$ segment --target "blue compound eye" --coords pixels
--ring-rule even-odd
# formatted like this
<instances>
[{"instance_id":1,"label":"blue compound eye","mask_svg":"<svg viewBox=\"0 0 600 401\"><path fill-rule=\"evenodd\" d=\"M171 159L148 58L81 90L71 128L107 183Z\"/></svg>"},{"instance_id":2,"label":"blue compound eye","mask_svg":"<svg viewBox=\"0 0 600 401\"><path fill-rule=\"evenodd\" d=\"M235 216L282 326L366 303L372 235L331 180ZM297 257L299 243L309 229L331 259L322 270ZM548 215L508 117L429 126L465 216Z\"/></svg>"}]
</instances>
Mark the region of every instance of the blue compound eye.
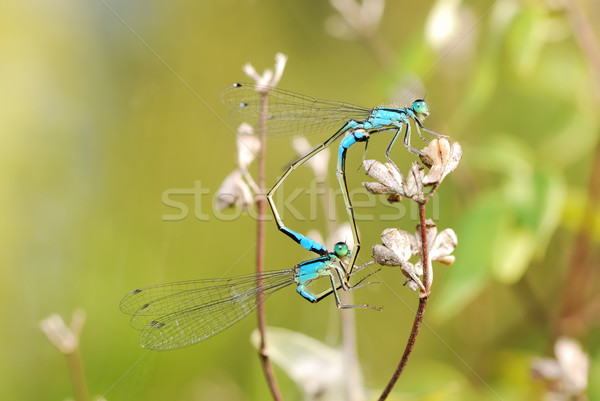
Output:
<instances>
[{"instance_id":1,"label":"blue compound eye","mask_svg":"<svg viewBox=\"0 0 600 401\"><path fill-rule=\"evenodd\" d=\"M417 114L423 114L427 115L429 114L427 105L425 101L421 99L419 99L414 101L412 107L413 111Z\"/></svg>"},{"instance_id":2,"label":"blue compound eye","mask_svg":"<svg viewBox=\"0 0 600 401\"><path fill-rule=\"evenodd\" d=\"M349 255L349 249L347 244L343 242L340 242L334 245L334 252L336 256L341 257L343 257Z\"/></svg>"}]
</instances>

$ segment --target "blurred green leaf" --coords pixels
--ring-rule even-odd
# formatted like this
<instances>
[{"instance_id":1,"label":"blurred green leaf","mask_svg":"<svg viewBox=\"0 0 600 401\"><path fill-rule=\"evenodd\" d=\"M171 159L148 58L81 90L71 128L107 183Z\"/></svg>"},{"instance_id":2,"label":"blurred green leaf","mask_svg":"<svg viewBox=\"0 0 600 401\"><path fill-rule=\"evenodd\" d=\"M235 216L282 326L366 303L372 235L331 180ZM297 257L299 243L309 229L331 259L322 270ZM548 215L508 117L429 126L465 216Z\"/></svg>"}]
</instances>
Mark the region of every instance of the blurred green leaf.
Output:
<instances>
[{"instance_id":1,"label":"blurred green leaf","mask_svg":"<svg viewBox=\"0 0 600 401\"><path fill-rule=\"evenodd\" d=\"M486 196L469 205L468 209L463 215L455 231L458 237L458 246L455 252L457 262L450 266L451 271L446 277L446 281L435 283L439 287L435 290L437 302L433 303L431 312L435 319L442 321L450 319L457 314L471 301L476 298L487 285L491 277L491 266L499 230L506 209L501 199L495 196Z\"/></svg>"},{"instance_id":2,"label":"blurred green leaf","mask_svg":"<svg viewBox=\"0 0 600 401\"><path fill-rule=\"evenodd\" d=\"M487 286L491 277L507 284L514 283L520 279L535 256L541 257L560 220L564 195L564 188L559 175L551 171L536 170L535 159L523 144L508 137L502 136L493 141L495 146L471 150L476 155L470 163L498 173L500 178L499 185L488 188L486 194L469 206L469 210L463 217L458 232L459 244L456 252L457 262L451 269L448 279L439 291L444 300L439 308L435 310L435 316L447 318L458 312L480 293ZM469 244L468 250L463 247L464 243Z\"/></svg>"},{"instance_id":3,"label":"blurred green leaf","mask_svg":"<svg viewBox=\"0 0 600 401\"><path fill-rule=\"evenodd\" d=\"M512 64L517 73L523 76L527 76L533 73L536 65L538 63L541 50L546 38L544 29L545 15L545 9L535 4L525 6L521 10L515 17L506 37L506 45Z\"/></svg>"},{"instance_id":4,"label":"blurred green leaf","mask_svg":"<svg viewBox=\"0 0 600 401\"><path fill-rule=\"evenodd\" d=\"M536 256L539 257L545 255L546 249L560 222L565 200L567 197L567 189L565 186L562 175L557 172L553 169L542 169L535 172L534 180L535 196L535 202L531 204L529 212L531 218L530 223L533 230L536 241Z\"/></svg>"},{"instance_id":5,"label":"blurred green leaf","mask_svg":"<svg viewBox=\"0 0 600 401\"><path fill-rule=\"evenodd\" d=\"M519 280L529 265L536 247L535 238L529 229L510 226L507 218L501 222L500 231L494 248L492 268L493 274L496 279L507 284L511 284Z\"/></svg>"},{"instance_id":6,"label":"blurred green leaf","mask_svg":"<svg viewBox=\"0 0 600 401\"><path fill-rule=\"evenodd\" d=\"M545 253L548 242L554 233L560 220L564 196L564 188L558 175L548 171L536 171L524 181L521 177L512 177L512 182L519 182L522 186L510 185L511 190L531 194L523 201L509 195L506 200L512 213L502 222L502 226L497 243L493 267L495 277L501 281L508 284L518 281L532 261L534 257L542 257Z\"/></svg>"}]
</instances>

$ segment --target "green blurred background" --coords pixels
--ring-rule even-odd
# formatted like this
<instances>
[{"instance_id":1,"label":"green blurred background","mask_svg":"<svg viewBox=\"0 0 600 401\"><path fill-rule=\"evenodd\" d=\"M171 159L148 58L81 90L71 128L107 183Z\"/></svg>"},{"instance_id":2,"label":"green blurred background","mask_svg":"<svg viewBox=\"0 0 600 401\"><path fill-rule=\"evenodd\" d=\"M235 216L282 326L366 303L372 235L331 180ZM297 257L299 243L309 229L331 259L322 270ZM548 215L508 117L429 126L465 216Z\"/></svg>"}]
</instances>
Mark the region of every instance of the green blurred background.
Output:
<instances>
[{"instance_id":1,"label":"green blurred background","mask_svg":"<svg viewBox=\"0 0 600 401\"><path fill-rule=\"evenodd\" d=\"M410 2L387 1L382 16L350 28L329 1L234 0L189 2L36 0L20 2L0 1L0 201L2 205L0 307L3 319L0 385L3 400L65 400L72 392L66 361L37 328L40 320L55 312L67 319L79 307L88 313L80 346L90 393L112 400L264 400L270 397L256 353L248 338L256 325L255 315L208 341L180 351L151 353L127 371L146 352L138 346L137 333L117 308L122 295L137 287L160 282L247 274L254 270L255 221L251 216L216 212L212 202L223 179L236 167L235 137L219 95L232 81L248 81L240 67L250 61L259 71L272 67L276 51L290 57L280 87L319 97L372 106L393 102L405 105L425 95L431 112L425 126L461 143L465 155L457 171L447 177L428 210L440 229L454 228L459 240L454 266L438 266L426 321L406 371L397 384L393 399L480 400L541 400L545 387L528 372L533 357L552 357L555 338L566 334L578 340L591 359L590 378L597 377L600 360L598 321L600 298L590 290L598 287L599 195L598 140L600 92L597 43L600 9L597 3L501 0L495 3L466 1ZM356 300L385 307L381 313L361 309L356 312L359 356L367 389L382 390L403 351L417 302L398 270L386 269L379 274L384 284L357 291ZM338 311L330 300L312 306L289 289L267 301L268 324L308 334L336 348L340 343ZM357 212L374 217L359 221L365 260L384 227L414 230L417 210L405 200L396 210L377 201L377 207L359 207ZM287 268L311 256L276 231L273 222L267 224L267 268ZM275 140L268 143L268 186L272 184L296 155L287 140ZM163 216L177 212L163 203L164 190L194 188L198 180L207 192L196 205L191 194L172 197L189 207L187 218L165 222ZM367 202L359 148L348 157L349 184L359 202ZM300 400L303 396L282 370L275 368L285 400ZM391 134L378 134L369 144L368 157L381 160ZM306 221L285 220L301 231L326 228L322 214ZM285 189L304 188L313 176L308 168L297 170ZM413 158L398 145L392 157L407 171ZM590 399L600 398L600 384L591 380ZM307 212L310 200L300 196L294 206ZM403 219L382 221L378 216L397 213ZM338 217L344 222L343 203L338 199ZM379 2L369 2L363 16ZM333 162L329 179L335 185Z\"/></svg>"}]
</instances>

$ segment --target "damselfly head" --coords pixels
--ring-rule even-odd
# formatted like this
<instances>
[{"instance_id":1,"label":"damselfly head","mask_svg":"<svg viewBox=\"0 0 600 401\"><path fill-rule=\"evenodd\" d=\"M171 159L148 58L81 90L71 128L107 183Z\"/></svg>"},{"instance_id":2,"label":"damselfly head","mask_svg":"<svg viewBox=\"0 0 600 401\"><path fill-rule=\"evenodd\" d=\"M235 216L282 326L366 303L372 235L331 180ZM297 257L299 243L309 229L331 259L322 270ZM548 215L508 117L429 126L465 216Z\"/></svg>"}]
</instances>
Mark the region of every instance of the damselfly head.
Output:
<instances>
[{"instance_id":1,"label":"damselfly head","mask_svg":"<svg viewBox=\"0 0 600 401\"><path fill-rule=\"evenodd\" d=\"M334 245L334 251L333 253L339 258L343 258L349 256L350 256L350 251L347 244L344 242L339 242Z\"/></svg>"},{"instance_id":2,"label":"damselfly head","mask_svg":"<svg viewBox=\"0 0 600 401\"><path fill-rule=\"evenodd\" d=\"M418 99L413 102L412 107L413 112L418 115L428 116L429 114L428 107L424 99Z\"/></svg>"}]
</instances>

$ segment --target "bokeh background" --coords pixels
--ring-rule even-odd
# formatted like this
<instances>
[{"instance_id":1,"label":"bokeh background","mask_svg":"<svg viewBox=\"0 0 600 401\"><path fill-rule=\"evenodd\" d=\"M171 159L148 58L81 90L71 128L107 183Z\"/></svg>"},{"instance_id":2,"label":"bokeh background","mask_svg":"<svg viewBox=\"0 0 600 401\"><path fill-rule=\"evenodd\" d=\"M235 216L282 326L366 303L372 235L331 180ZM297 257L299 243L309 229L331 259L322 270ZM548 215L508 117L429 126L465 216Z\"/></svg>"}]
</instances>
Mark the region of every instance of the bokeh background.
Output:
<instances>
[{"instance_id":1,"label":"bokeh background","mask_svg":"<svg viewBox=\"0 0 600 401\"><path fill-rule=\"evenodd\" d=\"M73 397L66 360L37 327L42 319L57 312L68 322L74 309L83 308L88 316L81 335L80 349L90 394L112 400L265 400L271 397L249 335L256 326L255 314L207 342L179 351L146 354L118 305L123 295L136 287L160 282L247 274L254 270L255 218L235 211L218 212L213 204L221 182L236 166L235 130L219 97L226 84L247 79L240 67L250 61L259 71L272 67L276 51L289 57L280 87L319 97L364 105L405 104L425 95L431 112L425 126L461 143L465 155L458 169L446 179L428 210L440 228L454 228L459 240L454 266L434 265L436 275L425 323L404 375L400 379L390 399L483 400L543 400L548 387L529 372L534 357L554 358L555 339L565 335L579 342L590 360L588 399L600 399L598 372L600 365L598 271L600 153L598 142L600 93L599 4L592 1L516 1L481 2L450 0L431 2L365 1L361 8L354 2L242 0L183 2L133 1L0 1L0 203L2 207L0 305L2 317L0 383L3 400L58 400ZM378 274L383 284L362 289L355 294L357 301L384 306L383 312L356 311L357 342L366 393L371 400L382 389L401 356L417 302L398 270L386 269ZM304 333L334 348L340 346L339 313L330 300L310 305L289 288L267 301L267 324ZM394 209L378 201L371 203L360 183L366 178L359 168L363 149L351 151L348 172L359 213L370 216L359 222L364 245L363 262L385 227L414 230L417 210L406 201ZM277 232L273 222L267 224L267 268L287 268L311 256ZM269 141L267 182L270 186L296 156L288 140ZM303 394L281 368L275 370L285 400L303 400ZM326 235L325 216L321 210L314 218L286 222L301 231L320 230ZM368 157L382 159L391 134L378 134L369 144ZM167 221L176 210L163 202L165 190L189 208L186 218ZM312 181L311 169L299 169L286 185L286 194ZM392 157L406 171L414 158L398 144ZM311 200L302 194L293 205L308 215ZM343 203L337 198L337 219L344 221ZM335 184L333 161L328 178ZM192 194L197 185L203 192L195 198Z\"/></svg>"}]
</instances>

